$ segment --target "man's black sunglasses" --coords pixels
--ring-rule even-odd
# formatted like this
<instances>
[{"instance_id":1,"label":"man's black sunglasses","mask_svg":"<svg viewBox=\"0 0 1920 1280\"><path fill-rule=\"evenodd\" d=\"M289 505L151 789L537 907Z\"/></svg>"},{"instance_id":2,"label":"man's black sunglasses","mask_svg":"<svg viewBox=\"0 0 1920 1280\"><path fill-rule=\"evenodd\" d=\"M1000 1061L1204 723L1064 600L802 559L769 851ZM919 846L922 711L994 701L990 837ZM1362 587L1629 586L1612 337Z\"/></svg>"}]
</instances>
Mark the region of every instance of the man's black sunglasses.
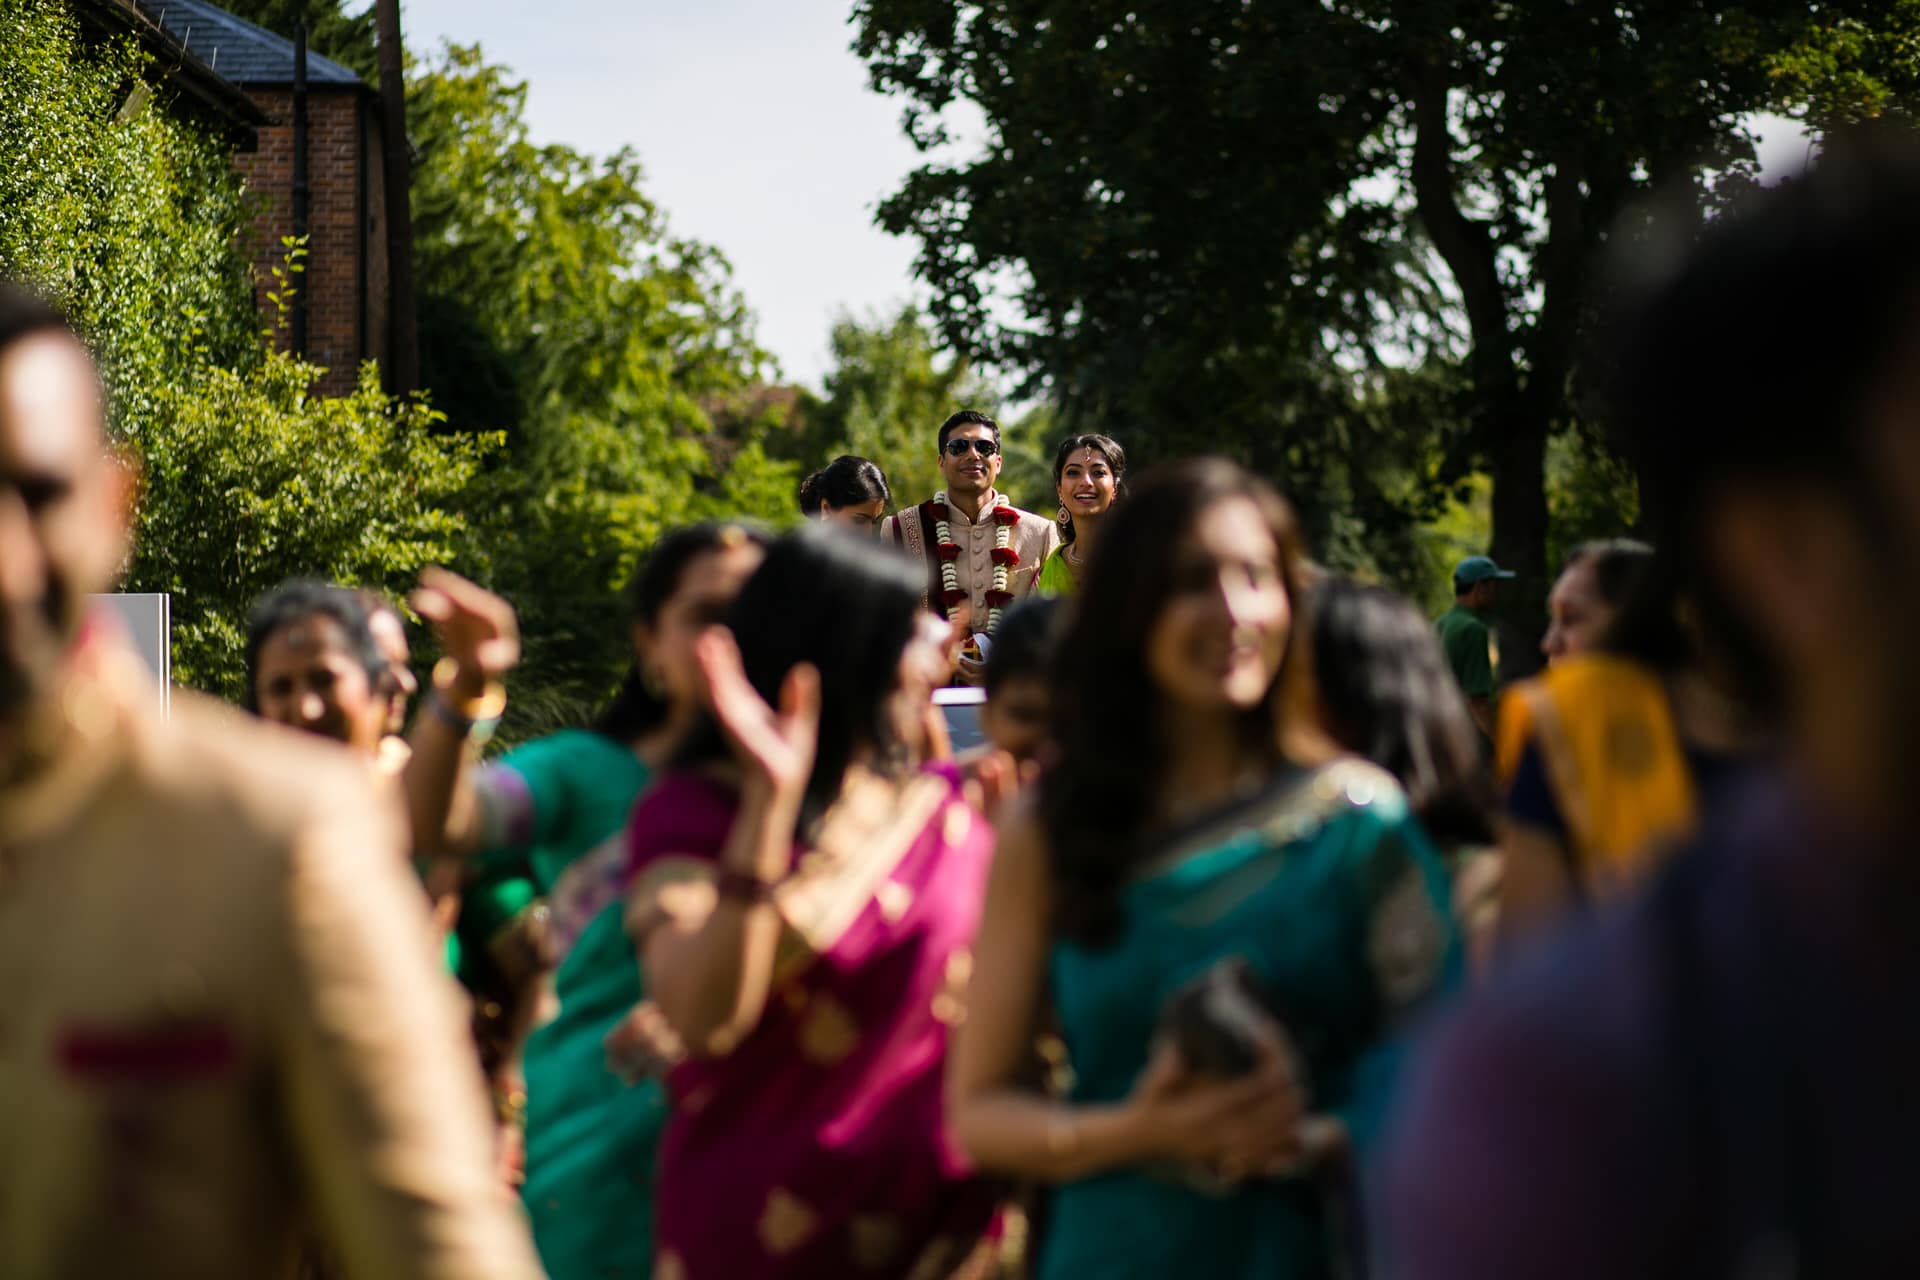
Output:
<instances>
[{"instance_id":1,"label":"man's black sunglasses","mask_svg":"<svg viewBox=\"0 0 1920 1280\"><path fill-rule=\"evenodd\" d=\"M970 447L983 457L990 457L999 452L999 444L990 439L950 439L945 446L945 451L949 456L957 458L966 455Z\"/></svg>"}]
</instances>

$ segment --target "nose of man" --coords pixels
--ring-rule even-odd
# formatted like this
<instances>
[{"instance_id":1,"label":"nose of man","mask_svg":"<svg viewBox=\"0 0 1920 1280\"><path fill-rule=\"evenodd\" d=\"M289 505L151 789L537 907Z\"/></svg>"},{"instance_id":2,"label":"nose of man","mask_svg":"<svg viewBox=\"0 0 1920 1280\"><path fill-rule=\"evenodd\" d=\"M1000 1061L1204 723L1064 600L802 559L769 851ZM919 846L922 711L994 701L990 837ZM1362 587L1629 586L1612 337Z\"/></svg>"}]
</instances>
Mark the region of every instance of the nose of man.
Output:
<instances>
[{"instance_id":1,"label":"nose of man","mask_svg":"<svg viewBox=\"0 0 1920 1280\"><path fill-rule=\"evenodd\" d=\"M0 486L0 598L9 612L38 606L47 589L46 558L25 503L17 492Z\"/></svg>"}]
</instances>

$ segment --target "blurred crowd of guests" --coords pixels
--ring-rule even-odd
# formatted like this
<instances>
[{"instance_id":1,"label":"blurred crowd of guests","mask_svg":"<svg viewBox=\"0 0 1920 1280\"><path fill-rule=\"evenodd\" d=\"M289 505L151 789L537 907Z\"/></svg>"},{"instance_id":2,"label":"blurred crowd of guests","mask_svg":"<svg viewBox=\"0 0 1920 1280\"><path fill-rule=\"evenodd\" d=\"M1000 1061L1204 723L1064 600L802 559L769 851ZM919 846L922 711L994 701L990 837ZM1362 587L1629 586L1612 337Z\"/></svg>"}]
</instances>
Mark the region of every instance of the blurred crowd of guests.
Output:
<instances>
[{"instance_id":1,"label":"blurred crowd of guests","mask_svg":"<svg viewBox=\"0 0 1920 1280\"><path fill-rule=\"evenodd\" d=\"M1501 686L1490 626L1505 570L1483 556L1455 567L1455 606L1434 623L1395 593L1317 569L1282 494L1227 460L1179 460L1132 477L1114 438L1076 434L1055 452L1056 512L1023 512L999 493L1000 429L967 410L937 428L943 490L899 509L879 465L847 456L805 480L795 532L718 521L670 531L648 552L627 595L633 665L592 723L491 751L521 648L512 604L438 568L403 602L317 581L288 581L246 619L247 716L183 693L163 717L122 637L86 605L126 559L131 483L107 443L96 372L60 316L21 290L0 287L0 1132L0 1275L21 1276L1089 1277L1900 1275L1912 1263L1907 1085L1920 1067L1912 840L1920 449L1908 355L1920 332L1920 147L1905 133L1841 138L1806 176L1756 196L1684 243L1643 245L1620 269L1607 344L1608 409L1639 468L1646 536L1579 547L1551 586L1542 675ZM956 753L941 704L977 702L986 743ZM409 642L417 624L441 657L422 681Z\"/></svg>"}]
</instances>

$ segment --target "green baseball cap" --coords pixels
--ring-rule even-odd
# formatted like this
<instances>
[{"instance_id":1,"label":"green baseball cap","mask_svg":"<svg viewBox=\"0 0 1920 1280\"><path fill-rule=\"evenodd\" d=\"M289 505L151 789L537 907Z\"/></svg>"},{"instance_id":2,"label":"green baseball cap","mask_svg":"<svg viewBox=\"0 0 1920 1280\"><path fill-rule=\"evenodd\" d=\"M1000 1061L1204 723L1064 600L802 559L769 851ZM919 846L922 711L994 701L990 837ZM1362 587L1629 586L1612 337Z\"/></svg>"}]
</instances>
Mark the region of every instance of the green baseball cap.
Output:
<instances>
[{"instance_id":1,"label":"green baseball cap","mask_svg":"<svg viewBox=\"0 0 1920 1280\"><path fill-rule=\"evenodd\" d=\"M1515 573L1501 569L1491 558L1484 556L1473 556L1462 560L1455 568L1453 574L1454 582L1464 586L1472 586L1488 580L1510 580L1516 577Z\"/></svg>"}]
</instances>

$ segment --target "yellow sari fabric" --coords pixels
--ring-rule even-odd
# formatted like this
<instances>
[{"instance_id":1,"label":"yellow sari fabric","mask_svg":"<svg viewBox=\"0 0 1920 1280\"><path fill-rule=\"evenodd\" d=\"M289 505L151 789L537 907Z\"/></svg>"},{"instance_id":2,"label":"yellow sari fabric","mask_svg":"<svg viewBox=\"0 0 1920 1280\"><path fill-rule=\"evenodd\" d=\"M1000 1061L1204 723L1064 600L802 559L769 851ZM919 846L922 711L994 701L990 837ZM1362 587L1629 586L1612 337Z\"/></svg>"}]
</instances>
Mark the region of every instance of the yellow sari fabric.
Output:
<instances>
[{"instance_id":1,"label":"yellow sari fabric","mask_svg":"<svg viewBox=\"0 0 1920 1280\"><path fill-rule=\"evenodd\" d=\"M1529 743L1536 750L1566 827L1573 868L1588 899L1602 902L1638 882L1673 844L1693 830L1697 809L1694 786L1665 687L1657 674L1634 662L1609 655L1589 654L1560 663L1540 677L1511 688L1501 705L1496 761L1502 787L1510 786Z\"/></svg>"}]
</instances>

